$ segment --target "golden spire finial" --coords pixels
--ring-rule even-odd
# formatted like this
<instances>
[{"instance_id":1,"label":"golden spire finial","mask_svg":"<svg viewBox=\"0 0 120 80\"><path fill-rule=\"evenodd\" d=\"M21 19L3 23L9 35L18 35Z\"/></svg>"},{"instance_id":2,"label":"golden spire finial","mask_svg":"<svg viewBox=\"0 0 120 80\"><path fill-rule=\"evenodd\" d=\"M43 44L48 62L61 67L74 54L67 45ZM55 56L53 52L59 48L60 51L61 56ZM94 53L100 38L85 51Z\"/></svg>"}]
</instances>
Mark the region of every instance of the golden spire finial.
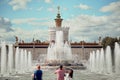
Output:
<instances>
[{"instance_id":1,"label":"golden spire finial","mask_svg":"<svg viewBox=\"0 0 120 80\"><path fill-rule=\"evenodd\" d=\"M58 8L58 15L60 12L60 6L56 7Z\"/></svg>"}]
</instances>

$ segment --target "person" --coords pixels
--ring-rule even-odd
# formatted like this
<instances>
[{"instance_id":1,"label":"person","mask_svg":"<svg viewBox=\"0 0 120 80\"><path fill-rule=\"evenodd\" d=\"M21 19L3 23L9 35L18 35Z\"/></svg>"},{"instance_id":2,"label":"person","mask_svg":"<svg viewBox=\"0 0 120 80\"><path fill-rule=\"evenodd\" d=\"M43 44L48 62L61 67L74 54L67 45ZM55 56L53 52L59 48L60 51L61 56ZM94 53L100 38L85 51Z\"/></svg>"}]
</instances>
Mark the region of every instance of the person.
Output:
<instances>
[{"instance_id":1,"label":"person","mask_svg":"<svg viewBox=\"0 0 120 80\"><path fill-rule=\"evenodd\" d=\"M62 64L61 66L60 64L59 69L58 68L55 72L56 75L57 73L57 80L64 80L65 70L64 71Z\"/></svg>"},{"instance_id":2,"label":"person","mask_svg":"<svg viewBox=\"0 0 120 80\"><path fill-rule=\"evenodd\" d=\"M73 76L73 71L74 70L70 69L69 74L70 80L72 80Z\"/></svg>"},{"instance_id":3,"label":"person","mask_svg":"<svg viewBox=\"0 0 120 80\"><path fill-rule=\"evenodd\" d=\"M65 80L69 80L69 72L70 71L66 70L64 78Z\"/></svg>"},{"instance_id":4,"label":"person","mask_svg":"<svg viewBox=\"0 0 120 80\"><path fill-rule=\"evenodd\" d=\"M67 71L66 70L65 76L65 80L72 80L73 76L73 70L71 69Z\"/></svg>"},{"instance_id":5,"label":"person","mask_svg":"<svg viewBox=\"0 0 120 80\"><path fill-rule=\"evenodd\" d=\"M37 65L37 67L35 71L34 70L34 74L32 74L33 80L42 80L42 75L43 73L41 69L40 70L40 65Z\"/></svg>"}]
</instances>

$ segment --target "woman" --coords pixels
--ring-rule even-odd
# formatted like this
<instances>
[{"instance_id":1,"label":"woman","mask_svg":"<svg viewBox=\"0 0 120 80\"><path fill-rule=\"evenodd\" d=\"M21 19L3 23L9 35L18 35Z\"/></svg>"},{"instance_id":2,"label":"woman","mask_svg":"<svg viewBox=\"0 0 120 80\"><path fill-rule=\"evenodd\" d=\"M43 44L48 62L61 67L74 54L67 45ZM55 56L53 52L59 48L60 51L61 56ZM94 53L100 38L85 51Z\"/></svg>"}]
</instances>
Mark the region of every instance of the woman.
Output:
<instances>
[{"instance_id":1,"label":"woman","mask_svg":"<svg viewBox=\"0 0 120 80\"><path fill-rule=\"evenodd\" d=\"M65 70L64 70L62 65L60 65L59 70L58 68L55 72L56 75L57 73L57 80L64 80L64 78Z\"/></svg>"},{"instance_id":2,"label":"woman","mask_svg":"<svg viewBox=\"0 0 120 80\"><path fill-rule=\"evenodd\" d=\"M68 70L65 74L65 80L72 80L73 76L73 70L72 69Z\"/></svg>"}]
</instances>

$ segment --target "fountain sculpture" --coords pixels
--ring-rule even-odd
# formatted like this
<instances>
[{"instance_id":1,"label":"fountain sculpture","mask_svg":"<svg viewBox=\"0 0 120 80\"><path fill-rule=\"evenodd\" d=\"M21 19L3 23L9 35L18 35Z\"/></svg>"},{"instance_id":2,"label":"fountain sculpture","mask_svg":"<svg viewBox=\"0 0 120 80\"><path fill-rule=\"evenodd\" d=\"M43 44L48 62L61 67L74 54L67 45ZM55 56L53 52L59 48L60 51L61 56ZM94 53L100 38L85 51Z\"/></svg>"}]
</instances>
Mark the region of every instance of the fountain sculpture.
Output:
<instances>
[{"instance_id":1,"label":"fountain sculpture","mask_svg":"<svg viewBox=\"0 0 120 80\"><path fill-rule=\"evenodd\" d=\"M64 38L63 31L56 31L56 39L55 43L51 42L48 48L47 55L47 61L50 63L64 63L65 62L70 63L74 60L72 60L72 56L71 47L69 42L65 42L64 44L63 36Z\"/></svg>"}]
</instances>

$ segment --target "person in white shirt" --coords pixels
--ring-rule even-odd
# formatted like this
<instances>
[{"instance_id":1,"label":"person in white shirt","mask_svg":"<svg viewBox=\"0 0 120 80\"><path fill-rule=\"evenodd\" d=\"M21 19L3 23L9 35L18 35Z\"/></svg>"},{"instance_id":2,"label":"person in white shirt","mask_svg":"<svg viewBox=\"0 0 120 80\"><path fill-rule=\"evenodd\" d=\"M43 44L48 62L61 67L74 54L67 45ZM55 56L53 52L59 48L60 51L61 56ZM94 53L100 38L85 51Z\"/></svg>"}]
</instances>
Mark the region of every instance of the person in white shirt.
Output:
<instances>
[{"instance_id":1,"label":"person in white shirt","mask_svg":"<svg viewBox=\"0 0 120 80\"><path fill-rule=\"evenodd\" d=\"M72 80L73 78L73 70L71 69L67 71L66 70L65 76L65 80Z\"/></svg>"}]
</instances>

